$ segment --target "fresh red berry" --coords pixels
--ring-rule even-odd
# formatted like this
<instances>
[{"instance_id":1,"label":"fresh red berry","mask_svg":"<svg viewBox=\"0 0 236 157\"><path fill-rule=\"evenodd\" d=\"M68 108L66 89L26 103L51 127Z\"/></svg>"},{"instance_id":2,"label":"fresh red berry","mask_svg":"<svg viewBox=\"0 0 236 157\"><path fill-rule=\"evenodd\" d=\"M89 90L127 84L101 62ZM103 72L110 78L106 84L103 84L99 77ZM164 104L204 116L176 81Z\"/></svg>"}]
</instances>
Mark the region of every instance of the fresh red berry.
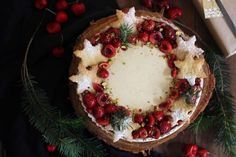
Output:
<instances>
[{"instance_id":1,"label":"fresh red berry","mask_svg":"<svg viewBox=\"0 0 236 157\"><path fill-rule=\"evenodd\" d=\"M180 95L178 90L172 90L169 97L170 97L170 99L174 100L178 98Z\"/></svg>"},{"instance_id":2,"label":"fresh red berry","mask_svg":"<svg viewBox=\"0 0 236 157\"><path fill-rule=\"evenodd\" d=\"M117 108L118 107L113 104L107 104L105 107L105 113L110 114L114 113L117 109Z\"/></svg>"},{"instance_id":3,"label":"fresh red berry","mask_svg":"<svg viewBox=\"0 0 236 157\"><path fill-rule=\"evenodd\" d=\"M118 28L111 28L113 27L109 28L106 32L106 33L110 34L114 37L119 37L120 33L120 29Z\"/></svg>"},{"instance_id":4,"label":"fresh red berry","mask_svg":"<svg viewBox=\"0 0 236 157\"><path fill-rule=\"evenodd\" d=\"M56 21L60 23L64 23L68 21L68 17L67 13L63 11L60 11L56 13Z\"/></svg>"},{"instance_id":5,"label":"fresh red berry","mask_svg":"<svg viewBox=\"0 0 236 157\"><path fill-rule=\"evenodd\" d=\"M200 157L208 157L209 152L205 149L204 148L200 148L202 149L198 150L197 155L198 153Z\"/></svg>"},{"instance_id":6,"label":"fresh red berry","mask_svg":"<svg viewBox=\"0 0 236 157\"><path fill-rule=\"evenodd\" d=\"M190 85L188 81L186 80L188 79L178 79L180 80L176 81L175 86L175 88L179 91L180 95L182 94L190 88Z\"/></svg>"},{"instance_id":7,"label":"fresh red berry","mask_svg":"<svg viewBox=\"0 0 236 157\"><path fill-rule=\"evenodd\" d=\"M108 69L107 68L109 67L109 63L107 62L101 62L98 64L98 68Z\"/></svg>"},{"instance_id":8,"label":"fresh red berry","mask_svg":"<svg viewBox=\"0 0 236 157\"><path fill-rule=\"evenodd\" d=\"M68 4L66 0L58 0L56 3L55 8L58 10L64 10L68 8Z\"/></svg>"},{"instance_id":9,"label":"fresh red berry","mask_svg":"<svg viewBox=\"0 0 236 157\"><path fill-rule=\"evenodd\" d=\"M146 125L150 127L153 127L155 123L155 119L153 115L152 114L148 114L146 117Z\"/></svg>"},{"instance_id":10,"label":"fresh red berry","mask_svg":"<svg viewBox=\"0 0 236 157\"><path fill-rule=\"evenodd\" d=\"M140 137L140 135L138 131L139 130L134 130L133 132L132 130L132 135L133 139L136 139Z\"/></svg>"},{"instance_id":11,"label":"fresh red berry","mask_svg":"<svg viewBox=\"0 0 236 157\"><path fill-rule=\"evenodd\" d=\"M48 152L54 152L56 150L56 146L52 145L47 145L47 148Z\"/></svg>"},{"instance_id":12,"label":"fresh red berry","mask_svg":"<svg viewBox=\"0 0 236 157\"><path fill-rule=\"evenodd\" d=\"M159 48L160 50L161 51L165 53L170 53L172 50L172 46L170 42L166 40L162 40Z\"/></svg>"},{"instance_id":13,"label":"fresh red berry","mask_svg":"<svg viewBox=\"0 0 236 157\"><path fill-rule=\"evenodd\" d=\"M99 106L95 106L93 110L93 114L96 119L103 117L103 116L105 112L103 107Z\"/></svg>"},{"instance_id":14,"label":"fresh red berry","mask_svg":"<svg viewBox=\"0 0 236 157\"><path fill-rule=\"evenodd\" d=\"M97 101L100 106L106 106L104 105L108 104L109 99L109 95L106 93L101 92L103 93L98 93L96 99L97 97Z\"/></svg>"},{"instance_id":15,"label":"fresh red berry","mask_svg":"<svg viewBox=\"0 0 236 157\"><path fill-rule=\"evenodd\" d=\"M158 44L158 46L160 42L163 38L163 34L162 36L161 32L154 32L150 34L149 39L150 42L155 45Z\"/></svg>"},{"instance_id":16,"label":"fresh red berry","mask_svg":"<svg viewBox=\"0 0 236 157\"><path fill-rule=\"evenodd\" d=\"M169 40L170 41L175 41L176 37L176 30L172 28L172 27L167 25L166 27L165 25L163 32L165 39Z\"/></svg>"},{"instance_id":17,"label":"fresh red berry","mask_svg":"<svg viewBox=\"0 0 236 157\"><path fill-rule=\"evenodd\" d=\"M54 57L59 57L57 58L64 56L65 52L64 48L62 47L55 47L54 49L53 47L52 54Z\"/></svg>"},{"instance_id":18,"label":"fresh red berry","mask_svg":"<svg viewBox=\"0 0 236 157\"><path fill-rule=\"evenodd\" d=\"M108 58L111 58L115 56L116 54L116 50L114 46L110 44L106 45L105 45L102 51L102 55L103 55Z\"/></svg>"},{"instance_id":19,"label":"fresh red berry","mask_svg":"<svg viewBox=\"0 0 236 157\"><path fill-rule=\"evenodd\" d=\"M140 139L141 138L145 138L144 139L148 137L148 134L146 128L142 127L137 130L139 134Z\"/></svg>"},{"instance_id":20,"label":"fresh red berry","mask_svg":"<svg viewBox=\"0 0 236 157\"><path fill-rule=\"evenodd\" d=\"M162 134L164 134L170 131L171 129L171 123L170 122L165 120L166 121L162 121L160 124L160 130Z\"/></svg>"},{"instance_id":21,"label":"fresh red berry","mask_svg":"<svg viewBox=\"0 0 236 157\"><path fill-rule=\"evenodd\" d=\"M169 0L159 0L157 4L159 10L164 9L169 9Z\"/></svg>"},{"instance_id":22,"label":"fresh red berry","mask_svg":"<svg viewBox=\"0 0 236 157\"><path fill-rule=\"evenodd\" d=\"M158 139L159 138L161 133L160 134L160 130L156 127L152 127L152 137L156 139Z\"/></svg>"},{"instance_id":23,"label":"fresh red berry","mask_svg":"<svg viewBox=\"0 0 236 157\"><path fill-rule=\"evenodd\" d=\"M141 114L135 114L133 121L136 123L142 124L144 121L144 116Z\"/></svg>"},{"instance_id":24,"label":"fresh red berry","mask_svg":"<svg viewBox=\"0 0 236 157\"><path fill-rule=\"evenodd\" d=\"M112 45L116 48L120 47L122 43L120 39L118 38L114 38L112 41Z\"/></svg>"},{"instance_id":25,"label":"fresh red berry","mask_svg":"<svg viewBox=\"0 0 236 157\"><path fill-rule=\"evenodd\" d=\"M129 35L127 39L129 43L134 44L136 44L137 40L137 35L133 34L132 34L130 35Z\"/></svg>"},{"instance_id":26,"label":"fresh red berry","mask_svg":"<svg viewBox=\"0 0 236 157\"><path fill-rule=\"evenodd\" d=\"M102 85L97 83L93 83L92 86L93 84L93 89L97 92L103 92L104 89Z\"/></svg>"},{"instance_id":27,"label":"fresh red berry","mask_svg":"<svg viewBox=\"0 0 236 157\"><path fill-rule=\"evenodd\" d=\"M185 147L185 154L187 155L191 154L196 155L198 150L198 146L195 144L186 144Z\"/></svg>"},{"instance_id":28,"label":"fresh red berry","mask_svg":"<svg viewBox=\"0 0 236 157\"><path fill-rule=\"evenodd\" d=\"M139 40L146 43L147 42L149 38L149 34L145 32L140 32L138 36Z\"/></svg>"},{"instance_id":29,"label":"fresh red berry","mask_svg":"<svg viewBox=\"0 0 236 157\"><path fill-rule=\"evenodd\" d=\"M159 105L160 108L165 109L169 109L171 106L171 102L172 101L168 100L164 102L163 102L160 104Z\"/></svg>"},{"instance_id":30,"label":"fresh red berry","mask_svg":"<svg viewBox=\"0 0 236 157\"><path fill-rule=\"evenodd\" d=\"M103 78L107 78L109 76L109 72L105 69L101 68L99 69L98 69L97 73L98 77Z\"/></svg>"},{"instance_id":31,"label":"fresh red berry","mask_svg":"<svg viewBox=\"0 0 236 157\"><path fill-rule=\"evenodd\" d=\"M48 23L46 28L48 33L57 33L61 31L61 25L57 22L52 22Z\"/></svg>"},{"instance_id":32,"label":"fresh red berry","mask_svg":"<svg viewBox=\"0 0 236 157\"><path fill-rule=\"evenodd\" d=\"M150 32L154 30L156 24L155 21L151 20L145 20L142 25L143 29L148 32Z\"/></svg>"},{"instance_id":33,"label":"fresh red berry","mask_svg":"<svg viewBox=\"0 0 236 157\"><path fill-rule=\"evenodd\" d=\"M82 14L86 11L86 7L85 7L84 3L80 2L74 2L76 3L72 4L71 9L72 13L77 16L81 15Z\"/></svg>"},{"instance_id":34,"label":"fresh red berry","mask_svg":"<svg viewBox=\"0 0 236 157\"><path fill-rule=\"evenodd\" d=\"M101 33L100 36L100 42L104 44L107 44L111 43L111 42L114 37L114 35L113 37L111 33Z\"/></svg>"},{"instance_id":35,"label":"fresh red berry","mask_svg":"<svg viewBox=\"0 0 236 157\"><path fill-rule=\"evenodd\" d=\"M96 98L94 94L88 91L85 91L83 95L83 103L84 103L86 107L90 109L95 107L97 103Z\"/></svg>"},{"instance_id":36,"label":"fresh red berry","mask_svg":"<svg viewBox=\"0 0 236 157\"><path fill-rule=\"evenodd\" d=\"M141 2L144 6L148 8L152 8L153 6L153 0L141 0Z\"/></svg>"},{"instance_id":37,"label":"fresh red berry","mask_svg":"<svg viewBox=\"0 0 236 157\"><path fill-rule=\"evenodd\" d=\"M175 54L169 54L167 58L167 61L168 65L171 69L175 67L174 60L175 62L177 58Z\"/></svg>"},{"instance_id":38,"label":"fresh red berry","mask_svg":"<svg viewBox=\"0 0 236 157\"><path fill-rule=\"evenodd\" d=\"M40 10L41 10L47 7L48 3L48 0L35 0L35 4L34 2L35 8L36 8Z\"/></svg>"},{"instance_id":39,"label":"fresh red berry","mask_svg":"<svg viewBox=\"0 0 236 157\"><path fill-rule=\"evenodd\" d=\"M143 32L142 23L138 23L136 26L137 31L139 32Z\"/></svg>"},{"instance_id":40,"label":"fresh red berry","mask_svg":"<svg viewBox=\"0 0 236 157\"><path fill-rule=\"evenodd\" d=\"M106 126L110 124L110 120L107 118L105 118L101 117L103 118L98 118L96 121L97 123L103 126Z\"/></svg>"},{"instance_id":41,"label":"fresh red berry","mask_svg":"<svg viewBox=\"0 0 236 157\"><path fill-rule=\"evenodd\" d=\"M178 73L178 69L176 67L172 69L171 70L171 75L173 78L177 78L176 77Z\"/></svg>"},{"instance_id":42,"label":"fresh red berry","mask_svg":"<svg viewBox=\"0 0 236 157\"><path fill-rule=\"evenodd\" d=\"M182 16L183 12L183 10L181 8L177 7L171 7L173 8L169 8L167 11L167 14L170 19L175 19L181 16Z\"/></svg>"},{"instance_id":43,"label":"fresh red berry","mask_svg":"<svg viewBox=\"0 0 236 157\"><path fill-rule=\"evenodd\" d=\"M94 46L98 44L100 37L100 35L97 35L93 36L90 40L91 44Z\"/></svg>"},{"instance_id":44,"label":"fresh red berry","mask_svg":"<svg viewBox=\"0 0 236 157\"><path fill-rule=\"evenodd\" d=\"M190 154L186 155L186 157L195 157L197 156L193 154Z\"/></svg>"},{"instance_id":45,"label":"fresh red berry","mask_svg":"<svg viewBox=\"0 0 236 157\"><path fill-rule=\"evenodd\" d=\"M154 118L158 121L162 121L164 117L164 112L162 111L154 111L153 114Z\"/></svg>"}]
</instances>

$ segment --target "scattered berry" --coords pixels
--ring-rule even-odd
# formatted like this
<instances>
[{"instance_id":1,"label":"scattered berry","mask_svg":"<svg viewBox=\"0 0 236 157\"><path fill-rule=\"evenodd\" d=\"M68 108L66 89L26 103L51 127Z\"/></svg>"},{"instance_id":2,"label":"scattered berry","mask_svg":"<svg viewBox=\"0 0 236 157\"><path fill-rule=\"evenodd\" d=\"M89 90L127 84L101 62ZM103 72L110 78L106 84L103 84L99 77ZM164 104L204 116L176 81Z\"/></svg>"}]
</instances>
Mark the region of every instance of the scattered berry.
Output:
<instances>
[{"instance_id":1,"label":"scattered berry","mask_svg":"<svg viewBox=\"0 0 236 157\"><path fill-rule=\"evenodd\" d=\"M150 127L153 127L155 123L155 119L153 115L152 114L148 114L146 117L146 120L147 124L146 125Z\"/></svg>"},{"instance_id":2,"label":"scattered berry","mask_svg":"<svg viewBox=\"0 0 236 157\"><path fill-rule=\"evenodd\" d=\"M144 116L141 114L135 114L133 121L136 123L139 123L141 125L144 121Z\"/></svg>"},{"instance_id":3,"label":"scattered berry","mask_svg":"<svg viewBox=\"0 0 236 157\"><path fill-rule=\"evenodd\" d=\"M157 4L159 10L164 9L169 9L169 0L159 0Z\"/></svg>"},{"instance_id":4,"label":"scattered berry","mask_svg":"<svg viewBox=\"0 0 236 157\"><path fill-rule=\"evenodd\" d=\"M147 138L148 136L148 134L146 128L142 127L137 130L139 134L139 137L142 138Z\"/></svg>"},{"instance_id":5,"label":"scattered berry","mask_svg":"<svg viewBox=\"0 0 236 157\"><path fill-rule=\"evenodd\" d=\"M99 105L104 107L108 102L109 98L109 95L107 93L103 93L102 91L102 93L98 93L97 96L97 101Z\"/></svg>"},{"instance_id":6,"label":"scattered berry","mask_svg":"<svg viewBox=\"0 0 236 157\"><path fill-rule=\"evenodd\" d=\"M103 126L106 126L110 124L110 120L107 118L98 118L96 121L97 123Z\"/></svg>"},{"instance_id":7,"label":"scattered berry","mask_svg":"<svg viewBox=\"0 0 236 157\"><path fill-rule=\"evenodd\" d=\"M109 63L107 62L100 62L98 65L99 68L103 68L106 69L109 67Z\"/></svg>"},{"instance_id":8,"label":"scattered berry","mask_svg":"<svg viewBox=\"0 0 236 157\"><path fill-rule=\"evenodd\" d=\"M158 44L158 46L160 42L163 38L163 34L162 36L161 32L154 32L150 34L149 39L150 42L155 45Z\"/></svg>"},{"instance_id":9,"label":"scattered berry","mask_svg":"<svg viewBox=\"0 0 236 157\"><path fill-rule=\"evenodd\" d=\"M98 69L97 73L98 77L103 78L107 78L109 76L109 72L105 69L101 68L99 69Z\"/></svg>"},{"instance_id":10,"label":"scattered berry","mask_svg":"<svg viewBox=\"0 0 236 157\"><path fill-rule=\"evenodd\" d=\"M132 130L132 135L133 139L136 139L140 137L140 135L138 131L139 130L134 130L133 132Z\"/></svg>"},{"instance_id":11,"label":"scattered berry","mask_svg":"<svg viewBox=\"0 0 236 157\"><path fill-rule=\"evenodd\" d=\"M171 129L171 123L170 122L165 120L166 121L162 121L160 124L160 132L163 134L169 132Z\"/></svg>"},{"instance_id":12,"label":"scattered berry","mask_svg":"<svg viewBox=\"0 0 236 157\"><path fill-rule=\"evenodd\" d=\"M35 4L34 2L35 8L36 8L40 10L41 10L47 7L48 3L48 0L35 0Z\"/></svg>"},{"instance_id":13,"label":"scattered berry","mask_svg":"<svg viewBox=\"0 0 236 157\"><path fill-rule=\"evenodd\" d=\"M47 145L47 148L48 152L54 152L56 150L56 146L52 145Z\"/></svg>"},{"instance_id":14,"label":"scattered berry","mask_svg":"<svg viewBox=\"0 0 236 157\"><path fill-rule=\"evenodd\" d=\"M176 39L176 30L175 30L170 26L165 26L163 31L164 35L164 36L167 40L172 41Z\"/></svg>"},{"instance_id":15,"label":"scattered berry","mask_svg":"<svg viewBox=\"0 0 236 157\"><path fill-rule=\"evenodd\" d=\"M114 38L111 33L101 33L100 36L100 42L104 44L109 44L112 40Z\"/></svg>"},{"instance_id":16,"label":"scattered berry","mask_svg":"<svg viewBox=\"0 0 236 157\"><path fill-rule=\"evenodd\" d=\"M150 32L154 30L156 24L155 21L151 20L145 20L142 25L143 29L148 32Z\"/></svg>"},{"instance_id":17,"label":"scattered berry","mask_svg":"<svg viewBox=\"0 0 236 157\"><path fill-rule=\"evenodd\" d=\"M158 139L159 138L161 133L160 134L160 130L156 127L152 127L152 136L150 136L156 139Z\"/></svg>"},{"instance_id":18,"label":"scattered berry","mask_svg":"<svg viewBox=\"0 0 236 157\"><path fill-rule=\"evenodd\" d=\"M162 40L159 48L160 50L161 51L165 53L170 53L172 50L172 46L169 41L165 40L163 40L163 42Z\"/></svg>"},{"instance_id":19,"label":"scattered berry","mask_svg":"<svg viewBox=\"0 0 236 157\"><path fill-rule=\"evenodd\" d=\"M114 46L110 44L109 44L105 46L102 51L102 55L103 55L108 58L111 58L115 56L116 54L116 50Z\"/></svg>"},{"instance_id":20,"label":"scattered berry","mask_svg":"<svg viewBox=\"0 0 236 157\"><path fill-rule=\"evenodd\" d=\"M196 155L198 150L198 146L195 144L186 144L185 147L185 153L186 155L190 155L191 154Z\"/></svg>"},{"instance_id":21,"label":"scattered berry","mask_svg":"<svg viewBox=\"0 0 236 157\"><path fill-rule=\"evenodd\" d=\"M197 155L198 153L200 157L208 157L209 152L205 149L204 148L200 148L202 149L198 150Z\"/></svg>"},{"instance_id":22,"label":"scattered berry","mask_svg":"<svg viewBox=\"0 0 236 157\"><path fill-rule=\"evenodd\" d=\"M88 91L85 91L83 95L83 103L84 103L86 107L90 109L95 107L97 103L96 98L94 94Z\"/></svg>"},{"instance_id":23,"label":"scattered berry","mask_svg":"<svg viewBox=\"0 0 236 157\"><path fill-rule=\"evenodd\" d=\"M86 11L86 7L85 7L84 3L80 2L74 2L76 3L72 4L71 9L72 13L76 16L78 16L82 14Z\"/></svg>"},{"instance_id":24,"label":"scattered berry","mask_svg":"<svg viewBox=\"0 0 236 157\"><path fill-rule=\"evenodd\" d=\"M181 8L177 7L173 7L167 10L167 14L170 19L175 19L181 16L182 16L183 12L183 10Z\"/></svg>"},{"instance_id":25,"label":"scattered berry","mask_svg":"<svg viewBox=\"0 0 236 157\"><path fill-rule=\"evenodd\" d=\"M112 45L116 48L120 47L122 43L120 39L118 38L114 38L112 41Z\"/></svg>"},{"instance_id":26,"label":"scattered berry","mask_svg":"<svg viewBox=\"0 0 236 157\"><path fill-rule=\"evenodd\" d=\"M58 0L56 3L55 8L58 10L64 10L68 8L68 4L66 0Z\"/></svg>"},{"instance_id":27,"label":"scattered berry","mask_svg":"<svg viewBox=\"0 0 236 157\"><path fill-rule=\"evenodd\" d=\"M97 83L93 83L92 86L93 84L93 89L97 92L103 92L104 89L102 85Z\"/></svg>"},{"instance_id":28,"label":"scattered berry","mask_svg":"<svg viewBox=\"0 0 236 157\"><path fill-rule=\"evenodd\" d=\"M100 106L96 106L95 108L94 106L93 113L94 117L97 119L103 117L104 113L105 113L104 108Z\"/></svg>"},{"instance_id":29,"label":"scattered berry","mask_svg":"<svg viewBox=\"0 0 236 157\"><path fill-rule=\"evenodd\" d=\"M171 69L171 75L173 78L177 78L176 77L178 73L178 69L175 67Z\"/></svg>"},{"instance_id":30,"label":"scattered berry","mask_svg":"<svg viewBox=\"0 0 236 157\"><path fill-rule=\"evenodd\" d=\"M154 118L158 121L162 121L164 117L164 112L162 111L154 111L153 114Z\"/></svg>"},{"instance_id":31,"label":"scattered berry","mask_svg":"<svg viewBox=\"0 0 236 157\"><path fill-rule=\"evenodd\" d=\"M171 106L171 102L172 101L168 100L164 102L163 101L160 105L159 103L159 107L165 109L169 109Z\"/></svg>"},{"instance_id":32,"label":"scattered berry","mask_svg":"<svg viewBox=\"0 0 236 157\"><path fill-rule=\"evenodd\" d=\"M54 49L53 47L52 54L54 57L59 57L57 58L64 56L65 52L64 48L62 47L55 47Z\"/></svg>"},{"instance_id":33,"label":"scattered berry","mask_svg":"<svg viewBox=\"0 0 236 157\"><path fill-rule=\"evenodd\" d=\"M67 13L63 11L60 11L56 13L56 21L60 23L64 23L68 21L68 17Z\"/></svg>"},{"instance_id":34,"label":"scattered berry","mask_svg":"<svg viewBox=\"0 0 236 157\"><path fill-rule=\"evenodd\" d=\"M178 90L172 90L170 94L169 98L173 100L177 99L180 95Z\"/></svg>"},{"instance_id":35,"label":"scattered berry","mask_svg":"<svg viewBox=\"0 0 236 157\"><path fill-rule=\"evenodd\" d=\"M152 8L153 6L153 0L141 0L141 2L144 6L148 8Z\"/></svg>"},{"instance_id":36,"label":"scattered berry","mask_svg":"<svg viewBox=\"0 0 236 157\"><path fill-rule=\"evenodd\" d=\"M140 32L138 36L139 40L146 43L148 41L149 37L148 33L144 32Z\"/></svg>"},{"instance_id":37,"label":"scattered berry","mask_svg":"<svg viewBox=\"0 0 236 157\"><path fill-rule=\"evenodd\" d=\"M48 33L57 33L61 31L61 25L57 22L52 22L48 23L46 28Z\"/></svg>"},{"instance_id":38,"label":"scattered berry","mask_svg":"<svg viewBox=\"0 0 236 157\"><path fill-rule=\"evenodd\" d=\"M137 35L133 34L131 34L130 36L129 34L127 41L128 39L128 42L132 44L136 44L137 40Z\"/></svg>"},{"instance_id":39,"label":"scattered berry","mask_svg":"<svg viewBox=\"0 0 236 157\"><path fill-rule=\"evenodd\" d=\"M118 107L113 104L107 104L105 107L105 113L110 114L114 113L117 109L117 108Z\"/></svg>"}]
</instances>

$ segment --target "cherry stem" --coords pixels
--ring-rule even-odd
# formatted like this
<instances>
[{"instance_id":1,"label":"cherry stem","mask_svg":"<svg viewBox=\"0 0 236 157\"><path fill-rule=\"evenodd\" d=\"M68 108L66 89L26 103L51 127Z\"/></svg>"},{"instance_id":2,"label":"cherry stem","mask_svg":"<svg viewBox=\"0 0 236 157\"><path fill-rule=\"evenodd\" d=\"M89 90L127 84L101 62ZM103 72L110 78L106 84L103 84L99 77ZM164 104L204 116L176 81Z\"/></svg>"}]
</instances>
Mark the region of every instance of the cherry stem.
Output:
<instances>
[{"instance_id":1,"label":"cherry stem","mask_svg":"<svg viewBox=\"0 0 236 157\"><path fill-rule=\"evenodd\" d=\"M54 15L56 15L56 13L50 9L49 8L45 8L45 10L53 14Z\"/></svg>"}]
</instances>

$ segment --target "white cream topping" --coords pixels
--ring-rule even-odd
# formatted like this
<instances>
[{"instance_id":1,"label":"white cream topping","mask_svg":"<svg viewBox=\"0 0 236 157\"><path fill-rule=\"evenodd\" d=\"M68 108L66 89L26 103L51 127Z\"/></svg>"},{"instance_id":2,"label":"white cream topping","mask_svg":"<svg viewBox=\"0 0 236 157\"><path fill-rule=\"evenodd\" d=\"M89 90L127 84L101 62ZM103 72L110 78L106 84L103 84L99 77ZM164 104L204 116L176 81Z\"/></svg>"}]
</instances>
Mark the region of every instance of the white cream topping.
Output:
<instances>
[{"instance_id":1,"label":"white cream topping","mask_svg":"<svg viewBox=\"0 0 236 157\"><path fill-rule=\"evenodd\" d=\"M109 70L110 75L107 81L110 94L113 99L118 99L118 104L122 106L126 106L131 109L142 109L142 111L146 111L151 109L158 104L162 102L167 98L171 84L172 80L170 68L168 67L166 59L164 57L164 53L160 52L158 48L151 48L145 45L142 46L138 45L131 45L126 51L120 50L120 51L113 60Z\"/></svg>"},{"instance_id":2,"label":"white cream topping","mask_svg":"<svg viewBox=\"0 0 236 157\"><path fill-rule=\"evenodd\" d=\"M133 26L134 26L134 23L135 25L137 21L137 17L135 15L135 8L133 7L131 8L130 8L128 12L123 16L123 23L126 24Z\"/></svg>"},{"instance_id":3,"label":"white cream topping","mask_svg":"<svg viewBox=\"0 0 236 157\"><path fill-rule=\"evenodd\" d=\"M92 80L89 76L81 74L77 75L74 75L69 78L72 82L76 82L78 84L77 87L77 92L78 94L82 93L86 90L92 91L91 90L93 89L92 84Z\"/></svg>"},{"instance_id":4,"label":"white cream topping","mask_svg":"<svg viewBox=\"0 0 236 157\"><path fill-rule=\"evenodd\" d=\"M76 56L82 58L82 63L85 67L97 64L100 62L105 61L108 59L101 54L102 44L98 44L95 46L92 45L89 40L85 39L84 44L84 49L82 50L76 50L74 53Z\"/></svg>"}]
</instances>

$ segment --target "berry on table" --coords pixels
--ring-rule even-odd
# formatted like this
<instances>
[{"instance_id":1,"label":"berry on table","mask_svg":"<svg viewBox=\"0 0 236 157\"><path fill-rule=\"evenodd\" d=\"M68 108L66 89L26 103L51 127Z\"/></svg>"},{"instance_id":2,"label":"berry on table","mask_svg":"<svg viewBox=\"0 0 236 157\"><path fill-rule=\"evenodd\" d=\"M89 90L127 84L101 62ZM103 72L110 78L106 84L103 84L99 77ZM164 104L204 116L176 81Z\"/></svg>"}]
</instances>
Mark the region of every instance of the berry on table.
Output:
<instances>
[{"instance_id":1,"label":"berry on table","mask_svg":"<svg viewBox=\"0 0 236 157\"><path fill-rule=\"evenodd\" d=\"M65 52L65 51L63 47L54 47L52 51L52 55L55 57L59 57L57 58L64 56Z\"/></svg>"},{"instance_id":2,"label":"berry on table","mask_svg":"<svg viewBox=\"0 0 236 157\"><path fill-rule=\"evenodd\" d=\"M68 4L66 0L58 0L56 3L55 8L58 10L64 10L68 8Z\"/></svg>"},{"instance_id":3,"label":"berry on table","mask_svg":"<svg viewBox=\"0 0 236 157\"><path fill-rule=\"evenodd\" d=\"M47 7L48 3L48 0L35 0L34 5L36 6L34 7L38 9L41 10Z\"/></svg>"},{"instance_id":4,"label":"berry on table","mask_svg":"<svg viewBox=\"0 0 236 157\"><path fill-rule=\"evenodd\" d=\"M60 23L64 23L68 21L68 17L67 13L63 11L60 11L56 13L56 21Z\"/></svg>"},{"instance_id":5,"label":"berry on table","mask_svg":"<svg viewBox=\"0 0 236 157\"><path fill-rule=\"evenodd\" d=\"M60 23L56 22L51 22L49 23L48 23L46 28L48 33L52 33L51 34L60 32L61 31L61 27Z\"/></svg>"},{"instance_id":6,"label":"berry on table","mask_svg":"<svg viewBox=\"0 0 236 157\"><path fill-rule=\"evenodd\" d=\"M84 3L80 2L74 2L76 3L72 4L71 9L72 13L76 16L78 16L82 14L86 11L86 7L85 7Z\"/></svg>"}]
</instances>

